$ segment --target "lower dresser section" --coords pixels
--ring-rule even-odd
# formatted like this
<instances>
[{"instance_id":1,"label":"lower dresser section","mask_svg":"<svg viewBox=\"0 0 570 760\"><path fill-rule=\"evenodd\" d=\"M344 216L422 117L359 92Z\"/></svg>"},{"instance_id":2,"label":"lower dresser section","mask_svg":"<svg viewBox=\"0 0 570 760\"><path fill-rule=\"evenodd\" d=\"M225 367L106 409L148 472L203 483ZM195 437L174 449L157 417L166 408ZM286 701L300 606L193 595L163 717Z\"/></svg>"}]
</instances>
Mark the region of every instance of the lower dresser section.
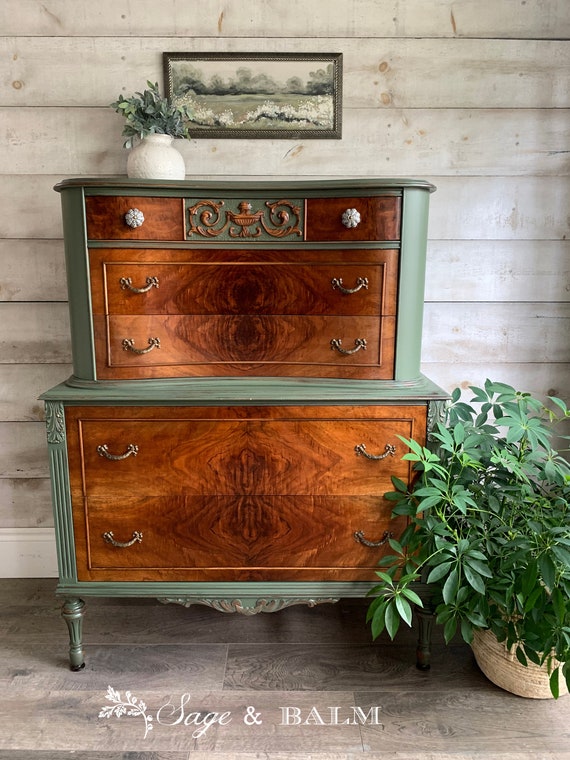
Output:
<instances>
[{"instance_id":1,"label":"lower dresser section","mask_svg":"<svg viewBox=\"0 0 570 760\"><path fill-rule=\"evenodd\" d=\"M72 665L82 661L81 645L73 655L75 622L80 625L84 596L151 596L184 604L203 603L225 611L267 611L298 603L314 604L347 596L364 596L375 583L378 560L390 549L388 541L405 527L405 518L391 518L391 504L383 495L391 489L391 476L409 482L413 475L402 438L426 441L428 427L443 408L444 393L425 378L402 389L402 384L359 381L274 380L258 378L247 381L234 379L168 381L168 393L151 381L82 386L71 381L44 393L60 577L58 593L66 598L62 613L70 625Z\"/></svg>"},{"instance_id":2,"label":"lower dresser section","mask_svg":"<svg viewBox=\"0 0 570 760\"><path fill-rule=\"evenodd\" d=\"M391 534L399 533L406 523L390 521L390 505L382 495L391 488L391 474L405 481L410 479L410 465L400 457L407 450L399 437L425 438L426 406L380 405L376 406L166 407L68 407L65 413L78 576L79 580L138 579L201 580L370 579Z\"/></svg>"}]
</instances>

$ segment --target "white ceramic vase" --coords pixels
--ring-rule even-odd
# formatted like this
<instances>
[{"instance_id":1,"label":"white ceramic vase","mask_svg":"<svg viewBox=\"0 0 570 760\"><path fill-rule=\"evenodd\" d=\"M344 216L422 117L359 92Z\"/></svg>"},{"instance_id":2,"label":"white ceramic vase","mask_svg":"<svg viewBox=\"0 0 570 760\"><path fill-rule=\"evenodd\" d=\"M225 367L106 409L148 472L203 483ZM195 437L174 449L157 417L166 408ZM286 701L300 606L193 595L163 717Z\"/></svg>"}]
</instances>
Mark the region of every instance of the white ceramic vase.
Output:
<instances>
[{"instance_id":1,"label":"white ceramic vase","mask_svg":"<svg viewBox=\"0 0 570 760\"><path fill-rule=\"evenodd\" d=\"M179 180L185 178L185 165L183 157L173 144L173 137L163 134L152 134L147 136L129 152L127 160L127 174L129 178L152 179L166 179Z\"/></svg>"}]
</instances>

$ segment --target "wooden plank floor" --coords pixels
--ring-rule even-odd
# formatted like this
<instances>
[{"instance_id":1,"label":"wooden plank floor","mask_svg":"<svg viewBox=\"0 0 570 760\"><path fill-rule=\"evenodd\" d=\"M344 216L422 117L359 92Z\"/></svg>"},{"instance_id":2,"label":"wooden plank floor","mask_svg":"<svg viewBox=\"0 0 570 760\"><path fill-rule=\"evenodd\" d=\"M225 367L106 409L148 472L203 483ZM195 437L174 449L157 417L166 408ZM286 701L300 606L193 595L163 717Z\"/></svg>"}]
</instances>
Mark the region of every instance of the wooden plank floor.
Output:
<instances>
[{"instance_id":1,"label":"wooden plank floor","mask_svg":"<svg viewBox=\"0 0 570 760\"><path fill-rule=\"evenodd\" d=\"M86 669L74 674L67 667L67 632L54 595L55 580L0 580L0 760L187 760L296 760L460 760L486 758L505 760L570 760L570 697L555 700L524 700L493 687L479 671L468 648L461 642L445 648L436 630L431 672L419 672L414 665L415 633L405 633L394 643L384 639L372 644L365 621L365 603L350 600L315 608L297 607L249 618L219 613L204 607L184 608L148 600L89 600L85 619ZM105 696L110 685L124 702L128 693L147 704L143 714L99 717L102 707L118 707ZM196 737L192 735L211 720L211 713L230 713Z\"/></svg>"}]
</instances>

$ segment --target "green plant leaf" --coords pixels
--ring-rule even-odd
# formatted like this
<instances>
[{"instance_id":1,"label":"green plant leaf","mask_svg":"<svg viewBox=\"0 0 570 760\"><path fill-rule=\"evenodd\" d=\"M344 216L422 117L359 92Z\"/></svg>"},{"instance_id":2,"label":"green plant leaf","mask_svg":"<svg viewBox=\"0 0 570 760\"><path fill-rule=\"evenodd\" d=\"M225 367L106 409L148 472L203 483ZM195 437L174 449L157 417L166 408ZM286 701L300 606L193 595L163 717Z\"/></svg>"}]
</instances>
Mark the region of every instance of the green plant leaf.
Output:
<instances>
[{"instance_id":1,"label":"green plant leaf","mask_svg":"<svg viewBox=\"0 0 570 760\"><path fill-rule=\"evenodd\" d=\"M394 639L400 624L400 617L395 606L394 600L391 600L386 607L385 616L385 623L386 629L391 639Z\"/></svg>"},{"instance_id":2,"label":"green plant leaf","mask_svg":"<svg viewBox=\"0 0 570 760\"><path fill-rule=\"evenodd\" d=\"M554 698L558 699L560 693L559 690L559 666L550 674L549 680L549 684L551 692Z\"/></svg>"},{"instance_id":3,"label":"green plant leaf","mask_svg":"<svg viewBox=\"0 0 570 760\"><path fill-rule=\"evenodd\" d=\"M422 608L425 606L420 596L414 591L408 588L403 588L401 594L414 604Z\"/></svg>"},{"instance_id":4,"label":"green plant leaf","mask_svg":"<svg viewBox=\"0 0 570 760\"><path fill-rule=\"evenodd\" d=\"M444 639L447 645L453 639L456 633L457 629L457 622L455 618L451 616L447 621L444 626Z\"/></svg>"},{"instance_id":5,"label":"green plant leaf","mask_svg":"<svg viewBox=\"0 0 570 760\"><path fill-rule=\"evenodd\" d=\"M410 604L402 595L398 595L395 599L396 607L401 619L409 626L411 627L412 621L412 608Z\"/></svg>"},{"instance_id":6,"label":"green plant leaf","mask_svg":"<svg viewBox=\"0 0 570 760\"><path fill-rule=\"evenodd\" d=\"M528 666L528 662L526 657L522 649L522 647L518 646L517 645L515 652L518 661L524 666Z\"/></svg>"},{"instance_id":7,"label":"green plant leaf","mask_svg":"<svg viewBox=\"0 0 570 760\"><path fill-rule=\"evenodd\" d=\"M543 582L544 582L548 589L552 589L554 587L556 574L556 568L554 563L548 554L541 554L538 561L539 566Z\"/></svg>"},{"instance_id":8,"label":"green plant leaf","mask_svg":"<svg viewBox=\"0 0 570 760\"><path fill-rule=\"evenodd\" d=\"M489 568L487 564L479 559L474 559L473 556L474 552L470 551L465 558L465 564L480 575L489 578L493 578L493 573ZM478 552L485 561L485 556Z\"/></svg>"},{"instance_id":9,"label":"green plant leaf","mask_svg":"<svg viewBox=\"0 0 570 760\"><path fill-rule=\"evenodd\" d=\"M456 596L459 582L459 578L457 569L454 569L449 575L443 586L442 593L443 599L446 604L450 604L454 600Z\"/></svg>"},{"instance_id":10,"label":"green plant leaf","mask_svg":"<svg viewBox=\"0 0 570 760\"><path fill-rule=\"evenodd\" d=\"M439 564L432 569L427 578L426 583L434 583L438 581L446 575L454 563L453 561L446 561Z\"/></svg>"},{"instance_id":11,"label":"green plant leaf","mask_svg":"<svg viewBox=\"0 0 570 760\"><path fill-rule=\"evenodd\" d=\"M470 568L466 563L463 567L463 571L466 579L470 586L476 591L481 594L485 594L485 584L481 575Z\"/></svg>"}]
</instances>

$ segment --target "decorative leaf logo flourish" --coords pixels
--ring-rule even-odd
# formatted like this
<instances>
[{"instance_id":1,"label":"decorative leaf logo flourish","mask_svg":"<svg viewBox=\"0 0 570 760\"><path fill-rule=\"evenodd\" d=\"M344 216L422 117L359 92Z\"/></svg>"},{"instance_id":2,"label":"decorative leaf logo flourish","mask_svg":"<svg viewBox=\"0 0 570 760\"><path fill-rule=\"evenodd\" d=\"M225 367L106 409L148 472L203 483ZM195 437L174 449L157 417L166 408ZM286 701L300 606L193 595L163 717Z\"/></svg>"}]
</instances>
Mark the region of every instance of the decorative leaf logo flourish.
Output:
<instances>
[{"instance_id":1,"label":"decorative leaf logo flourish","mask_svg":"<svg viewBox=\"0 0 570 760\"><path fill-rule=\"evenodd\" d=\"M114 705L104 705L99 712L99 718L109 718L114 715L119 719L122 715L133 716L142 716L145 722L145 738L150 730L152 730L152 716L146 714L147 707L145 703L133 696L129 690L125 692L125 701L122 700L119 692L109 685L107 691L106 698Z\"/></svg>"}]
</instances>

